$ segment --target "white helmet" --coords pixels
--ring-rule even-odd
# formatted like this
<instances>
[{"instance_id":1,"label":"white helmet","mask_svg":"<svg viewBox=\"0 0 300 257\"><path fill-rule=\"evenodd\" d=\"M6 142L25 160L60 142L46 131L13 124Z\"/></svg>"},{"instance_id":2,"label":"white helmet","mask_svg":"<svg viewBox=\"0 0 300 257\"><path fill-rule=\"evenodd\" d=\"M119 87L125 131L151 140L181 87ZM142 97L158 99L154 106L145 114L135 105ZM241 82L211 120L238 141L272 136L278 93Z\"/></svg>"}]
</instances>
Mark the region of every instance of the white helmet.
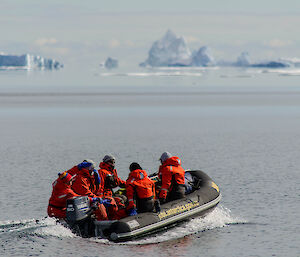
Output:
<instances>
[{"instance_id":1,"label":"white helmet","mask_svg":"<svg viewBox=\"0 0 300 257\"><path fill-rule=\"evenodd\" d=\"M96 165L94 161L90 159L85 159L84 162L87 162L91 164L87 169L93 171L96 167Z\"/></svg>"}]
</instances>

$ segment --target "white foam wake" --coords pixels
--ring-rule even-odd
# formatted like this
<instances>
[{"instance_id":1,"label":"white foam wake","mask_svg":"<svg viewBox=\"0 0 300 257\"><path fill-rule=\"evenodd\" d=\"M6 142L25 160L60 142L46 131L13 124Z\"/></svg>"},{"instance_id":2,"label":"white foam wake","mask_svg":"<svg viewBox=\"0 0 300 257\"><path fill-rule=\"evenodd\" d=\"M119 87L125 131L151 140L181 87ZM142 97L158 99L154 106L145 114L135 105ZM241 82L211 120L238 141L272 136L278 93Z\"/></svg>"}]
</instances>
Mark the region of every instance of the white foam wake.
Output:
<instances>
[{"instance_id":1,"label":"white foam wake","mask_svg":"<svg viewBox=\"0 0 300 257\"><path fill-rule=\"evenodd\" d=\"M222 206L218 206L218 207L204 218L195 218L188 222L169 229L163 232L148 236L144 238L133 241L125 242L121 244L130 245L136 245L153 244L176 239L180 238L200 232L213 229L227 226L231 224L247 223L247 221L243 219L232 215L230 210ZM94 239L92 240L100 243L111 244L115 244L103 239Z\"/></svg>"},{"instance_id":2,"label":"white foam wake","mask_svg":"<svg viewBox=\"0 0 300 257\"><path fill-rule=\"evenodd\" d=\"M195 218L188 222L180 224L175 227L171 228L166 231L147 236L147 237L133 241L122 243L128 245L149 244L153 244L165 241L173 240L204 231L223 227L232 224L238 224L247 223L247 221L241 218L233 216L230 210L222 206L219 206L204 218ZM0 232L12 234L15 233L24 233L43 237L48 236L63 238L73 238L78 237L70 231L71 230L58 223L53 218L47 217L47 218L23 220L17 221L0 221ZM116 244L105 239L100 239L92 238L89 240L104 244Z\"/></svg>"},{"instance_id":3,"label":"white foam wake","mask_svg":"<svg viewBox=\"0 0 300 257\"><path fill-rule=\"evenodd\" d=\"M26 220L12 220L0 221L0 227L2 227L10 225L20 225L32 222L35 222L35 219L30 219Z\"/></svg>"},{"instance_id":4,"label":"white foam wake","mask_svg":"<svg viewBox=\"0 0 300 257\"><path fill-rule=\"evenodd\" d=\"M49 217L48 217L44 220L43 221L43 226L38 228L34 231L35 234L39 236L49 236L62 237L67 238L65 237L72 238L77 237L76 235L71 232L71 230L65 227L61 224L56 222L56 220Z\"/></svg>"},{"instance_id":5,"label":"white foam wake","mask_svg":"<svg viewBox=\"0 0 300 257\"><path fill-rule=\"evenodd\" d=\"M44 236L67 237L76 237L71 231L71 230L56 222L56 220L52 218L48 217L44 218L36 219L21 220L13 221L14 220L0 221L0 232L3 233L11 234L16 233L21 233L32 234L40 236Z\"/></svg>"},{"instance_id":6,"label":"white foam wake","mask_svg":"<svg viewBox=\"0 0 300 257\"><path fill-rule=\"evenodd\" d=\"M150 244L177 239L177 238L181 238L185 236L194 234L200 232L217 228L221 228L230 224L245 223L245 221L239 218L231 216L231 211L225 207L219 206L212 212L203 218L195 218L190 221L158 235L138 241L128 242L134 244Z\"/></svg>"}]
</instances>

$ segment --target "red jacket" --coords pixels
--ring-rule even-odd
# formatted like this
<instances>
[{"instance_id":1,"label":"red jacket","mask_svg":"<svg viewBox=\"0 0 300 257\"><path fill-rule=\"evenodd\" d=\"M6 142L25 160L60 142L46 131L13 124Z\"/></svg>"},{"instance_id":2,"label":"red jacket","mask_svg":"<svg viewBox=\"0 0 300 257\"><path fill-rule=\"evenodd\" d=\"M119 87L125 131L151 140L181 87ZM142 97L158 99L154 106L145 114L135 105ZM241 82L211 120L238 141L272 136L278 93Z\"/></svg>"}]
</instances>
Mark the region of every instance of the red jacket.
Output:
<instances>
[{"instance_id":1,"label":"red jacket","mask_svg":"<svg viewBox=\"0 0 300 257\"><path fill-rule=\"evenodd\" d=\"M153 181L148 177L146 171L138 169L131 172L130 173L128 178L126 181L126 193L128 200L129 204L128 207L130 209L134 207L135 209L134 198L135 197L142 199L147 198L156 196L155 195L155 185Z\"/></svg>"},{"instance_id":2,"label":"red jacket","mask_svg":"<svg viewBox=\"0 0 300 257\"><path fill-rule=\"evenodd\" d=\"M67 172L73 176L79 173L80 170L78 169L77 165L75 166L67 171Z\"/></svg>"},{"instance_id":3,"label":"red jacket","mask_svg":"<svg viewBox=\"0 0 300 257\"><path fill-rule=\"evenodd\" d=\"M101 182L100 187L101 193L105 196L112 196L112 188L114 188L118 186L125 186L125 181L119 178L117 173L116 169L112 169L112 167L108 164L104 162L101 162L99 166L100 167L99 174ZM112 176L113 183L109 186L106 184L107 178L108 176Z\"/></svg>"},{"instance_id":4,"label":"red jacket","mask_svg":"<svg viewBox=\"0 0 300 257\"><path fill-rule=\"evenodd\" d=\"M90 175L90 171L86 169L82 168L84 169L81 169L75 178L73 182L72 188L74 191L75 192L80 195L92 197L100 197L101 195L100 190L101 192L99 185L98 186L96 185L94 176Z\"/></svg>"},{"instance_id":5,"label":"red jacket","mask_svg":"<svg viewBox=\"0 0 300 257\"><path fill-rule=\"evenodd\" d=\"M101 188L100 190L101 184L101 180L98 176L96 169L94 173L94 178L92 178L93 183L94 185L93 189L93 193L97 195L101 195ZM79 169L77 165L75 166L67 171L67 172L73 176L79 174L81 170Z\"/></svg>"},{"instance_id":6,"label":"red jacket","mask_svg":"<svg viewBox=\"0 0 300 257\"><path fill-rule=\"evenodd\" d=\"M67 185L59 178L52 184L53 188L52 194L49 200L48 210L47 211L49 216L51 217L55 217L61 219L65 218L66 216L66 203L67 199L69 199L79 195L74 192L71 188L71 185Z\"/></svg>"},{"instance_id":7,"label":"red jacket","mask_svg":"<svg viewBox=\"0 0 300 257\"><path fill-rule=\"evenodd\" d=\"M178 184L184 185L185 181L185 170L180 166L181 162L181 161L178 157L174 156L165 161L159 168L159 172L158 174L162 181L161 192L160 190L159 198L161 198L166 199L167 195L172 189L172 181L176 181L174 182Z\"/></svg>"}]
</instances>

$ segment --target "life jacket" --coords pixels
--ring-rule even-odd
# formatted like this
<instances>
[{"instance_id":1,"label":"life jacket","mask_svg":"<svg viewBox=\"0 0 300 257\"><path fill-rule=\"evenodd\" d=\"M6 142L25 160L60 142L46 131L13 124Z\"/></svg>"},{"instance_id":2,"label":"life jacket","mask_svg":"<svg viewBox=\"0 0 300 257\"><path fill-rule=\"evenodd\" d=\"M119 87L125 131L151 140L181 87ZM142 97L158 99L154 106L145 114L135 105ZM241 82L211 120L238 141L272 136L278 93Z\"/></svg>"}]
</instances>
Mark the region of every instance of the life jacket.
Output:
<instances>
[{"instance_id":1,"label":"life jacket","mask_svg":"<svg viewBox=\"0 0 300 257\"><path fill-rule=\"evenodd\" d=\"M178 156L173 156L168 159L159 167L159 171L158 175L160 178L162 182L159 198L167 199L166 198L168 193L172 191L173 188L179 188L176 186L184 186L185 182L185 171L181 166L181 161Z\"/></svg>"},{"instance_id":2,"label":"life jacket","mask_svg":"<svg viewBox=\"0 0 300 257\"><path fill-rule=\"evenodd\" d=\"M77 165L73 167L67 171L67 172L73 176L78 174L80 171Z\"/></svg>"},{"instance_id":3,"label":"life jacket","mask_svg":"<svg viewBox=\"0 0 300 257\"><path fill-rule=\"evenodd\" d=\"M100 177L101 182L100 185L101 190L101 194L105 196L112 196L113 194L112 188L118 187L119 186L123 186L125 185L125 181L119 178L117 173L116 169L112 169L112 167L108 164L104 162L101 162L99 165L100 168L98 172Z\"/></svg>"},{"instance_id":4,"label":"life jacket","mask_svg":"<svg viewBox=\"0 0 300 257\"><path fill-rule=\"evenodd\" d=\"M94 170L94 175L93 173L94 179L93 179L95 186L95 190L94 190L96 195L100 195L101 193L100 194L101 188L100 190L101 184L101 179L97 170ZM73 167L67 171L67 172L73 176L79 174L82 169L78 168L78 165L77 165Z\"/></svg>"},{"instance_id":5,"label":"life jacket","mask_svg":"<svg viewBox=\"0 0 300 257\"><path fill-rule=\"evenodd\" d=\"M66 217L66 200L77 196L80 196L74 192L71 188L71 186L66 184L59 178L55 181L54 181L52 185L53 189L52 194L49 200L48 211L47 209L48 214L50 217L54 217L62 219Z\"/></svg>"},{"instance_id":6,"label":"life jacket","mask_svg":"<svg viewBox=\"0 0 300 257\"><path fill-rule=\"evenodd\" d=\"M151 180L147 175L146 171L140 169L136 169L136 170L130 172L128 179L126 181L126 193L128 200L128 207L129 209L135 207L134 200L149 199L153 199L155 196L155 186L154 181Z\"/></svg>"},{"instance_id":7,"label":"life jacket","mask_svg":"<svg viewBox=\"0 0 300 257\"><path fill-rule=\"evenodd\" d=\"M97 197L101 196L101 194L100 183L97 187L94 176L92 175L91 174L89 170L82 168L84 169L81 169L75 178L73 182L72 188L74 191L75 192L80 195L92 197Z\"/></svg>"}]
</instances>

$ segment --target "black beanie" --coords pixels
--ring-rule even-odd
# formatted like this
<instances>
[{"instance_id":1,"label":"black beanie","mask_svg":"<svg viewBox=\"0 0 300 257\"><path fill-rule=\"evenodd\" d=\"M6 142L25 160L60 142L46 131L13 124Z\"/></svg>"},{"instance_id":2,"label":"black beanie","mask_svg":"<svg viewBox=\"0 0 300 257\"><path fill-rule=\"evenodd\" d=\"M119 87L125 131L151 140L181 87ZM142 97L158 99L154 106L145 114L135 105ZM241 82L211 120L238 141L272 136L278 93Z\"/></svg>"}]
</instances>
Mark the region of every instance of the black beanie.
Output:
<instances>
[{"instance_id":1,"label":"black beanie","mask_svg":"<svg viewBox=\"0 0 300 257\"><path fill-rule=\"evenodd\" d=\"M134 162L130 164L129 169L131 171L137 170L138 169L142 169L140 165L138 163Z\"/></svg>"}]
</instances>

